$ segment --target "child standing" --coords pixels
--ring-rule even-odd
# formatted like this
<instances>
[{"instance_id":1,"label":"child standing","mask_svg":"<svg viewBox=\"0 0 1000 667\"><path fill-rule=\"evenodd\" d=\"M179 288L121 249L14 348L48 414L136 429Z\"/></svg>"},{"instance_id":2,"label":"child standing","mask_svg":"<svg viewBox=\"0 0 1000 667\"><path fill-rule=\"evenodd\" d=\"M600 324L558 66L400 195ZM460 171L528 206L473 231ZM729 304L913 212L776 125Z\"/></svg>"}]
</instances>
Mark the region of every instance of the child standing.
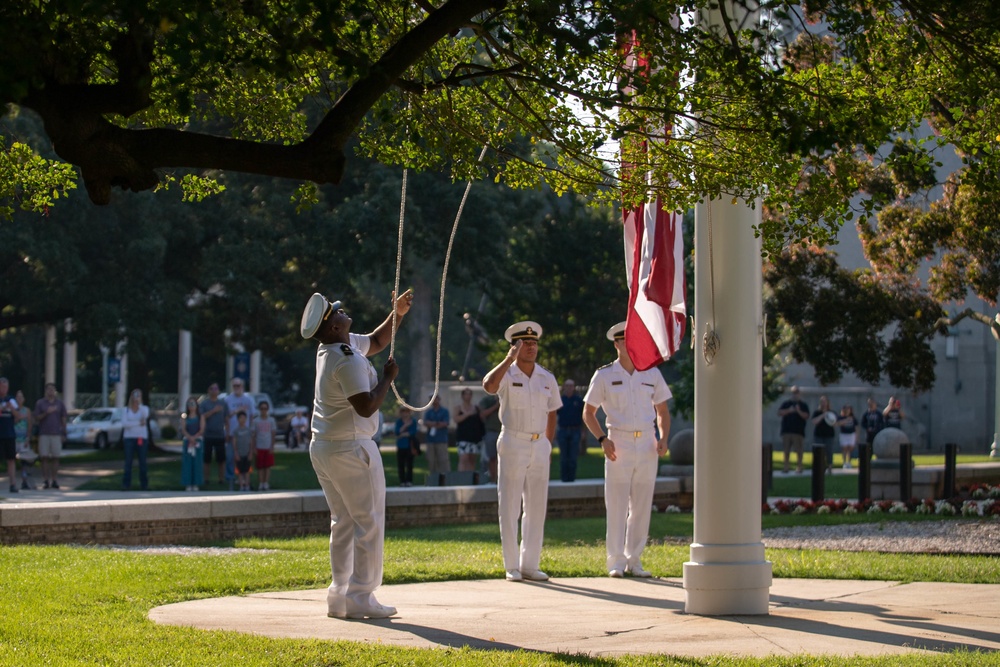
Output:
<instances>
[{"instance_id":1,"label":"child standing","mask_svg":"<svg viewBox=\"0 0 1000 667\"><path fill-rule=\"evenodd\" d=\"M252 432L247 423L247 413L241 410L237 414L237 425L231 434L232 445L236 458L236 470L239 482L239 491L250 491L250 477L252 445Z\"/></svg>"},{"instance_id":2,"label":"child standing","mask_svg":"<svg viewBox=\"0 0 1000 667\"><path fill-rule=\"evenodd\" d=\"M407 487L412 486L414 455L415 457L415 438L417 431L417 423L409 409L404 407L400 407L395 425L397 463L400 486Z\"/></svg>"},{"instance_id":3,"label":"child standing","mask_svg":"<svg viewBox=\"0 0 1000 667\"><path fill-rule=\"evenodd\" d=\"M193 397L188 399L185 412L182 416L182 483L187 491L198 491L203 482L203 439L205 427L205 421L199 412L197 400Z\"/></svg>"},{"instance_id":4,"label":"child standing","mask_svg":"<svg viewBox=\"0 0 1000 667\"><path fill-rule=\"evenodd\" d=\"M269 490L270 471L274 464L274 441L277 428L275 419L269 415L269 405L267 401L261 401L258 406L259 416L253 423L252 432L252 447L256 453L255 457L258 474L258 490Z\"/></svg>"}]
</instances>

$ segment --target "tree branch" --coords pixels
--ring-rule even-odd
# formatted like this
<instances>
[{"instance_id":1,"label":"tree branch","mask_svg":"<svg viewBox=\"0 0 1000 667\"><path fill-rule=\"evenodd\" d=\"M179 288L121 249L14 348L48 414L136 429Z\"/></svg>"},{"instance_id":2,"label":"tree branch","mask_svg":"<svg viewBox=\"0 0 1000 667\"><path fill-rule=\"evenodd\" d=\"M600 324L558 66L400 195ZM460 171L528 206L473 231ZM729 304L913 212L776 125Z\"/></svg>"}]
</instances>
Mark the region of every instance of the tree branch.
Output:
<instances>
[{"instance_id":1,"label":"tree branch","mask_svg":"<svg viewBox=\"0 0 1000 667\"><path fill-rule=\"evenodd\" d=\"M975 320L989 327L995 339L1000 343L1000 314L992 318L987 315L969 308L952 317L941 317L934 324L935 328L940 327L953 327L963 319L968 318Z\"/></svg>"}]
</instances>

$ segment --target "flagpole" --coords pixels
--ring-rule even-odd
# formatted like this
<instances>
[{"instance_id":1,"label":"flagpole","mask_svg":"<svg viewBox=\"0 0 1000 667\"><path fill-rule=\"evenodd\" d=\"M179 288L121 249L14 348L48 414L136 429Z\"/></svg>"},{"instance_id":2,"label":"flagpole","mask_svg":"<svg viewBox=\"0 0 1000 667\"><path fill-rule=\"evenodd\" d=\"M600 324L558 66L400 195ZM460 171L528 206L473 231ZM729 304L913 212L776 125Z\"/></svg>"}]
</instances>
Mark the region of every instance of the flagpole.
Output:
<instances>
[{"instance_id":1,"label":"flagpole","mask_svg":"<svg viewBox=\"0 0 1000 667\"><path fill-rule=\"evenodd\" d=\"M686 613L705 615L768 615L772 567L766 559L761 535L762 301L761 244L752 229L761 222L761 201L752 207L745 201L724 194L721 199L704 201L695 207L695 303L694 308L695 382L694 539L690 547L690 560L682 565ZM702 16L710 28L722 25L723 17L716 11ZM728 0L729 17L736 15L736 7Z\"/></svg>"}]
</instances>

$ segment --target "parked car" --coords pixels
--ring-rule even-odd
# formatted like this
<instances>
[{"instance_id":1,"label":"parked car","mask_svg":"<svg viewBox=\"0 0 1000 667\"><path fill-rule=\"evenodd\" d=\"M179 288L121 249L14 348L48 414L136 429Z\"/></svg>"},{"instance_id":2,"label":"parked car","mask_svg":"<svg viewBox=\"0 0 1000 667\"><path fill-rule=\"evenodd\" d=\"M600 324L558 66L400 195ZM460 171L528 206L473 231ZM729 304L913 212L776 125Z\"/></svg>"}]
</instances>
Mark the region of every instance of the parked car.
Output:
<instances>
[{"instance_id":1,"label":"parked car","mask_svg":"<svg viewBox=\"0 0 1000 667\"><path fill-rule=\"evenodd\" d=\"M122 419L126 408L110 407L106 408L92 408L85 411L71 420L67 425L67 443L88 445L98 449L104 449L114 446L121 446L123 439ZM151 438L154 442L159 440L161 436L160 427L154 417L149 423L151 434Z\"/></svg>"}]
</instances>

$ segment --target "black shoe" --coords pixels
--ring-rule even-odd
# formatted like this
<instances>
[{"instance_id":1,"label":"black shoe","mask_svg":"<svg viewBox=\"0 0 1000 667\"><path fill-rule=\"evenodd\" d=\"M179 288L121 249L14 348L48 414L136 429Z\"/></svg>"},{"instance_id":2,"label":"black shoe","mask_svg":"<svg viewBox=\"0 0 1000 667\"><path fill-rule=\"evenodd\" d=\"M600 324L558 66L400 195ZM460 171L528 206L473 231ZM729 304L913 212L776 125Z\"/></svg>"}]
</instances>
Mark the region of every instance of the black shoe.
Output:
<instances>
[{"instance_id":1,"label":"black shoe","mask_svg":"<svg viewBox=\"0 0 1000 667\"><path fill-rule=\"evenodd\" d=\"M14 484L10 485L10 493L17 493L20 491L19 490L16 485L12 485Z\"/></svg>"},{"instance_id":2,"label":"black shoe","mask_svg":"<svg viewBox=\"0 0 1000 667\"><path fill-rule=\"evenodd\" d=\"M51 484L51 488L55 489L59 489L60 487L57 481L53 480Z\"/></svg>"},{"instance_id":3,"label":"black shoe","mask_svg":"<svg viewBox=\"0 0 1000 667\"><path fill-rule=\"evenodd\" d=\"M26 480L22 480L21 490L28 490L31 488L28 484Z\"/></svg>"},{"instance_id":4,"label":"black shoe","mask_svg":"<svg viewBox=\"0 0 1000 667\"><path fill-rule=\"evenodd\" d=\"M44 483L44 489L49 489L50 487L50 483L47 479Z\"/></svg>"}]
</instances>

